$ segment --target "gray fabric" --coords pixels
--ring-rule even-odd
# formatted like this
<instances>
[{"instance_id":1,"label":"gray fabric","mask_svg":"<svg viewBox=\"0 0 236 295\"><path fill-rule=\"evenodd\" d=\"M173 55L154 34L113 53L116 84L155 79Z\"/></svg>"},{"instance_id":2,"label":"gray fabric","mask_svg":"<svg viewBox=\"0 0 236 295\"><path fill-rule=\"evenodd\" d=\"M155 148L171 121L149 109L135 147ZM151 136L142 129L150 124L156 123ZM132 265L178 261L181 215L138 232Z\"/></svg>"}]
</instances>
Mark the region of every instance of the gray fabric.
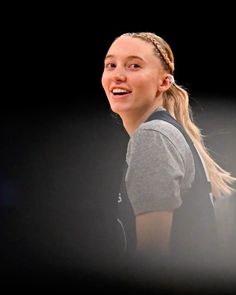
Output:
<instances>
[{"instance_id":1,"label":"gray fabric","mask_svg":"<svg viewBox=\"0 0 236 295\"><path fill-rule=\"evenodd\" d=\"M128 166L126 177L127 192L134 211L135 215L153 211L169 210L173 210L181 205L181 192L190 187L193 180L195 172L193 156L189 147L183 135L179 130L169 123L161 120L153 120L142 124L135 131L130 138L127 150L126 159Z\"/></svg>"}]
</instances>

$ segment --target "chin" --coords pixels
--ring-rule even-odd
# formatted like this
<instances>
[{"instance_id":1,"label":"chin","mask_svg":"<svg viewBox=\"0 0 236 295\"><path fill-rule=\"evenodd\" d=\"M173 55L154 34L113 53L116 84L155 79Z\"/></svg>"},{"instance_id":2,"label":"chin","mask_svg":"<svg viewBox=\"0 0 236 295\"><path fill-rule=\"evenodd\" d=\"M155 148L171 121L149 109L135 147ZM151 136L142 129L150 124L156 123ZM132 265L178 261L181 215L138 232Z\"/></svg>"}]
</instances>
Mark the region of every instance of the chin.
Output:
<instances>
[{"instance_id":1,"label":"chin","mask_svg":"<svg viewBox=\"0 0 236 295\"><path fill-rule=\"evenodd\" d=\"M119 115L123 114L125 111L124 109L118 108L111 108L111 110L115 113Z\"/></svg>"},{"instance_id":2,"label":"chin","mask_svg":"<svg viewBox=\"0 0 236 295\"><path fill-rule=\"evenodd\" d=\"M130 107L129 109L127 106L115 104L111 104L111 108L113 112L118 114L130 111Z\"/></svg>"}]
</instances>

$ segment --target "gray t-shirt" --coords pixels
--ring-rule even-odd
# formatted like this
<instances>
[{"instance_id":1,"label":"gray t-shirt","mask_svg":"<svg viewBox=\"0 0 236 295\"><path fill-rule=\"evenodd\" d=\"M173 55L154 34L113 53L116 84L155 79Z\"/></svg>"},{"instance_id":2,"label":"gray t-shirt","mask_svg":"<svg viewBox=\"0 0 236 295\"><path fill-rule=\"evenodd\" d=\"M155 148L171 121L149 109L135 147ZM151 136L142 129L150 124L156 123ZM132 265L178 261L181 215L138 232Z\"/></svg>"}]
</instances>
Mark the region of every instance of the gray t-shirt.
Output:
<instances>
[{"instance_id":1,"label":"gray t-shirt","mask_svg":"<svg viewBox=\"0 0 236 295\"><path fill-rule=\"evenodd\" d=\"M195 172L194 161L190 148L181 132L171 124L162 120L152 120L154 121L145 122L140 125L131 136L128 145L126 159L128 166L126 177L126 186L128 195L135 214L136 215L154 211L173 210L182 204L181 193L189 188L194 179Z\"/></svg>"}]
</instances>

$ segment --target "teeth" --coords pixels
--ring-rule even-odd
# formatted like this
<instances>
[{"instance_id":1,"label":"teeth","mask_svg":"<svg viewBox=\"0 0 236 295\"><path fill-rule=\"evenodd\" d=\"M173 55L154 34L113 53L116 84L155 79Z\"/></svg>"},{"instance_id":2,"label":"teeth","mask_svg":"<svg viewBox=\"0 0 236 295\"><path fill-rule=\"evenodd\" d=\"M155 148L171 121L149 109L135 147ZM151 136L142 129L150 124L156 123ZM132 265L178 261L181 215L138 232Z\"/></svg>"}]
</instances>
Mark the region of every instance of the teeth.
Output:
<instances>
[{"instance_id":1,"label":"teeth","mask_svg":"<svg viewBox=\"0 0 236 295\"><path fill-rule=\"evenodd\" d=\"M115 88L117 89L113 89L112 92L112 93L116 94L114 93L128 93L129 91L123 89Z\"/></svg>"}]
</instances>

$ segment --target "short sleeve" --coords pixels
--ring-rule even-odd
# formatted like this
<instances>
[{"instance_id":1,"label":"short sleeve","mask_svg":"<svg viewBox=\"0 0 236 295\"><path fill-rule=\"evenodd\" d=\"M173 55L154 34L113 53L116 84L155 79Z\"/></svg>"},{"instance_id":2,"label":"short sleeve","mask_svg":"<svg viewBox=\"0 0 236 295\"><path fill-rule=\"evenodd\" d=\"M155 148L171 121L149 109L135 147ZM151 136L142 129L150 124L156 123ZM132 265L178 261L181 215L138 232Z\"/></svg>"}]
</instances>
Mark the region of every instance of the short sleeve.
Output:
<instances>
[{"instance_id":1,"label":"short sleeve","mask_svg":"<svg viewBox=\"0 0 236 295\"><path fill-rule=\"evenodd\" d=\"M126 159L128 166L126 177L126 185L128 196L134 211L135 215L155 211L173 210L179 207L182 202L180 192L181 182L185 173L185 168L183 159L180 153L176 148L173 143L169 140L167 136L156 130L140 129L135 132L130 139L127 151Z\"/></svg>"}]
</instances>

